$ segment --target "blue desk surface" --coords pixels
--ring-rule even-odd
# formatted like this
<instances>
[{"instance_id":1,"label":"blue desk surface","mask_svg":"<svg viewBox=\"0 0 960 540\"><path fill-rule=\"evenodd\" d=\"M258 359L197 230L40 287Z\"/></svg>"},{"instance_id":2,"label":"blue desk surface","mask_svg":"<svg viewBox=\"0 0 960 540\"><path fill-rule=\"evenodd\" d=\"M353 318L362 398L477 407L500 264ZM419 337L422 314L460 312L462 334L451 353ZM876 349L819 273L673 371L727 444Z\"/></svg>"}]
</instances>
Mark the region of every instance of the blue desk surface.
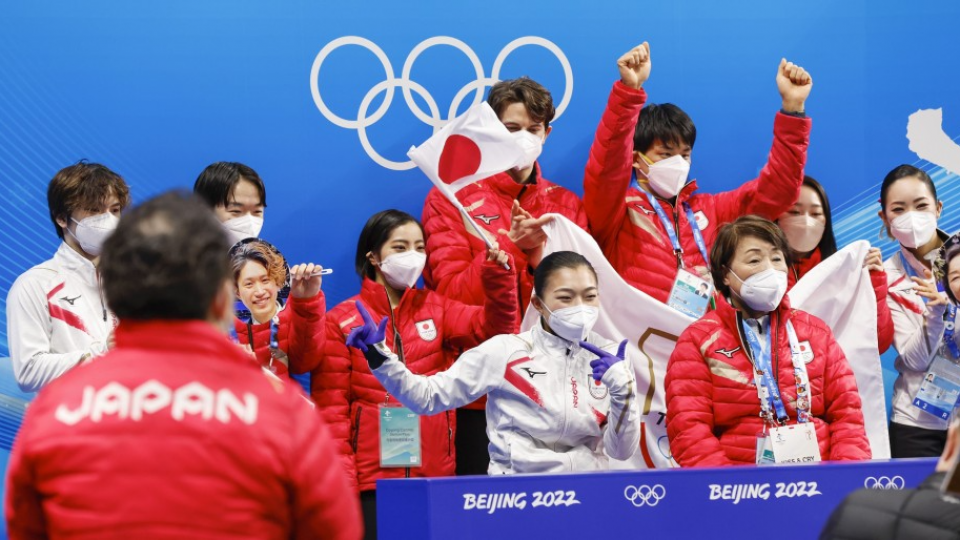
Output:
<instances>
[{"instance_id":1,"label":"blue desk surface","mask_svg":"<svg viewBox=\"0 0 960 540\"><path fill-rule=\"evenodd\" d=\"M605 472L584 474L386 480L377 482L378 535L382 539L439 539L576 538L589 539L633 537L658 538L768 538L789 526L791 539L816 538L832 510L848 494L859 488L896 489L917 486L935 468L936 459L920 459L840 464L835 463L795 466Z\"/></svg>"}]
</instances>

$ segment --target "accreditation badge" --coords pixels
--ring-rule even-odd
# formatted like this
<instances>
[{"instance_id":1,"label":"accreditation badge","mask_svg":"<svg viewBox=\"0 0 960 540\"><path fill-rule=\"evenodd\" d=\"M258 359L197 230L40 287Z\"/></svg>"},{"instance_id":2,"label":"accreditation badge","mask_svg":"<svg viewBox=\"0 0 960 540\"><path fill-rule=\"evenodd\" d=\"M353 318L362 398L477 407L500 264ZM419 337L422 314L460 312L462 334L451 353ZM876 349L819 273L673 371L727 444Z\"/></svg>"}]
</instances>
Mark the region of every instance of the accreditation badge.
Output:
<instances>
[{"instance_id":1,"label":"accreditation badge","mask_svg":"<svg viewBox=\"0 0 960 540\"><path fill-rule=\"evenodd\" d=\"M408 408L389 404L384 404L379 406L380 464L382 468L401 467L420 467L422 463L420 428L420 418Z\"/></svg>"},{"instance_id":2,"label":"accreditation badge","mask_svg":"<svg viewBox=\"0 0 960 540\"><path fill-rule=\"evenodd\" d=\"M759 466L770 465L776 463L773 452L770 437L766 434L761 434L757 436L756 464Z\"/></svg>"},{"instance_id":3,"label":"accreditation badge","mask_svg":"<svg viewBox=\"0 0 960 540\"><path fill-rule=\"evenodd\" d=\"M680 312L693 318L698 319L703 316L707 309L714 290L713 284L692 273L682 269L678 269L676 279L667 302L669 306Z\"/></svg>"},{"instance_id":4,"label":"accreditation badge","mask_svg":"<svg viewBox=\"0 0 960 540\"><path fill-rule=\"evenodd\" d=\"M815 428L811 421L798 424L778 427L770 429L770 439L776 464L802 464L820 462L821 456Z\"/></svg>"},{"instance_id":5,"label":"accreditation badge","mask_svg":"<svg viewBox=\"0 0 960 540\"><path fill-rule=\"evenodd\" d=\"M918 392L913 401L914 406L943 420L947 420L960 398L960 365L950 360L943 355L938 353L925 374Z\"/></svg>"}]
</instances>

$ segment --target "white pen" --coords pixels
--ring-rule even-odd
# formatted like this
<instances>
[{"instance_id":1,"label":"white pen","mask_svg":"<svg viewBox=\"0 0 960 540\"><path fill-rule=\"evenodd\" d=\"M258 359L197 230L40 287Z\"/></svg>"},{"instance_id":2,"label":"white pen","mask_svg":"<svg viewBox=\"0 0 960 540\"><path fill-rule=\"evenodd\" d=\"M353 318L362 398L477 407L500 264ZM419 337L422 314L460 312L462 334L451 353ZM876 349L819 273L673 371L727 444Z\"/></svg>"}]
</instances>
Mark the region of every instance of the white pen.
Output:
<instances>
[{"instance_id":1,"label":"white pen","mask_svg":"<svg viewBox=\"0 0 960 540\"><path fill-rule=\"evenodd\" d=\"M315 277L324 275L328 275L333 273L333 269L329 268L322 268L322 269L318 271L314 271L314 272L310 274L310 277Z\"/></svg>"}]
</instances>

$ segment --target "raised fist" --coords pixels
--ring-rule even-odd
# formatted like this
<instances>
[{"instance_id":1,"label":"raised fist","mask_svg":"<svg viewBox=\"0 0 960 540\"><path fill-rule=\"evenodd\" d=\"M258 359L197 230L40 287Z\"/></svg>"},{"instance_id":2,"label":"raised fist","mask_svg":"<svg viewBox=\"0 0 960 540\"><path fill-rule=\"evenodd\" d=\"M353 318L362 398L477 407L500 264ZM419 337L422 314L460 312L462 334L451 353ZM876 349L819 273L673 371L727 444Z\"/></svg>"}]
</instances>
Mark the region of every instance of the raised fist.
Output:
<instances>
[{"instance_id":1,"label":"raised fist","mask_svg":"<svg viewBox=\"0 0 960 540\"><path fill-rule=\"evenodd\" d=\"M651 68L650 50L648 42L643 42L642 44L629 51L618 59L617 63L623 84L638 90L649 77Z\"/></svg>"},{"instance_id":2,"label":"raised fist","mask_svg":"<svg viewBox=\"0 0 960 540\"><path fill-rule=\"evenodd\" d=\"M779 92L783 101L783 110L790 112L803 112L805 101L809 95L813 85L812 78L805 69L782 58L778 70L776 79Z\"/></svg>"}]
</instances>

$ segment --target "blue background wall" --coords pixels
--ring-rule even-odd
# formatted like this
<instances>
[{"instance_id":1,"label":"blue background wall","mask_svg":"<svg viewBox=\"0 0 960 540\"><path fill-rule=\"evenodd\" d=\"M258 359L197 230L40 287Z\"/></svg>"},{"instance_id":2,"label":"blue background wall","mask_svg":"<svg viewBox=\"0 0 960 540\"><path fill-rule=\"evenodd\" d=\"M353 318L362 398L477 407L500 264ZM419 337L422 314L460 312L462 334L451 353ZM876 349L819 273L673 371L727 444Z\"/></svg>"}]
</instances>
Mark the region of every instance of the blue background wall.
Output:
<instances>
[{"instance_id":1,"label":"blue background wall","mask_svg":"<svg viewBox=\"0 0 960 540\"><path fill-rule=\"evenodd\" d=\"M351 35L370 39L383 50L398 78L410 50L427 38L446 35L460 39L475 51L487 77L500 50L517 37L538 36L554 42L569 60L573 74L572 98L547 142L541 162L546 176L582 194L582 166L616 72L616 57L643 40L651 42L654 71L646 87L653 102L677 102L693 117L699 129L692 171L710 191L731 188L758 173L770 146L773 115L780 105L773 76L782 55L810 70L816 83L806 109L814 122L807 172L824 182L834 205L841 244L860 238L876 239L880 224L876 216L879 180L897 163L916 163L934 172L943 189L947 218L960 198L951 186L956 177L918 159L907 149L906 121L916 109L944 107L944 131L960 136L959 62L955 37L960 21L960 5L955 2L789 2L505 1L463 2L370 0L366 2L113 2L94 0L83 2L0 2L0 224L0 305L16 275L50 256L58 244L46 212L45 188L57 169L83 158L103 162L126 177L136 202L173 187L190 187L203 166L218 160L242 161L257 169L268 185L267 221L263 233L294 262L312 260L337 270L323 282L330 306L357 291L358 281L351 271L356 238L368 215L391 206L419 215L430 183L416 170L390 171L368 158L354 130L337 127L320 113L310 93L310 69L319 50L336 38ZM324 61L318 83L324 100L338 116L353 120L367 90L384 79L383 67L371 52L352 46L337 49ZM444 115L457 91L476 77L467 56L451 47L428 48L415 62L410 78L428 90ZM367 129L372 147L386 158L404 162L406 150L433 132L407 108L398 91L383 117ZM560 62L543 48L528 46L514 51L504 64L501 78L528 75L546 84L558 102L566 90ZM6 353L5 310L0 309L0 356ZM940 222L945 229L958 229L955 217ZM382 94L372 101L371 112L382 102Z\"/></svg>"}]
</instances>

